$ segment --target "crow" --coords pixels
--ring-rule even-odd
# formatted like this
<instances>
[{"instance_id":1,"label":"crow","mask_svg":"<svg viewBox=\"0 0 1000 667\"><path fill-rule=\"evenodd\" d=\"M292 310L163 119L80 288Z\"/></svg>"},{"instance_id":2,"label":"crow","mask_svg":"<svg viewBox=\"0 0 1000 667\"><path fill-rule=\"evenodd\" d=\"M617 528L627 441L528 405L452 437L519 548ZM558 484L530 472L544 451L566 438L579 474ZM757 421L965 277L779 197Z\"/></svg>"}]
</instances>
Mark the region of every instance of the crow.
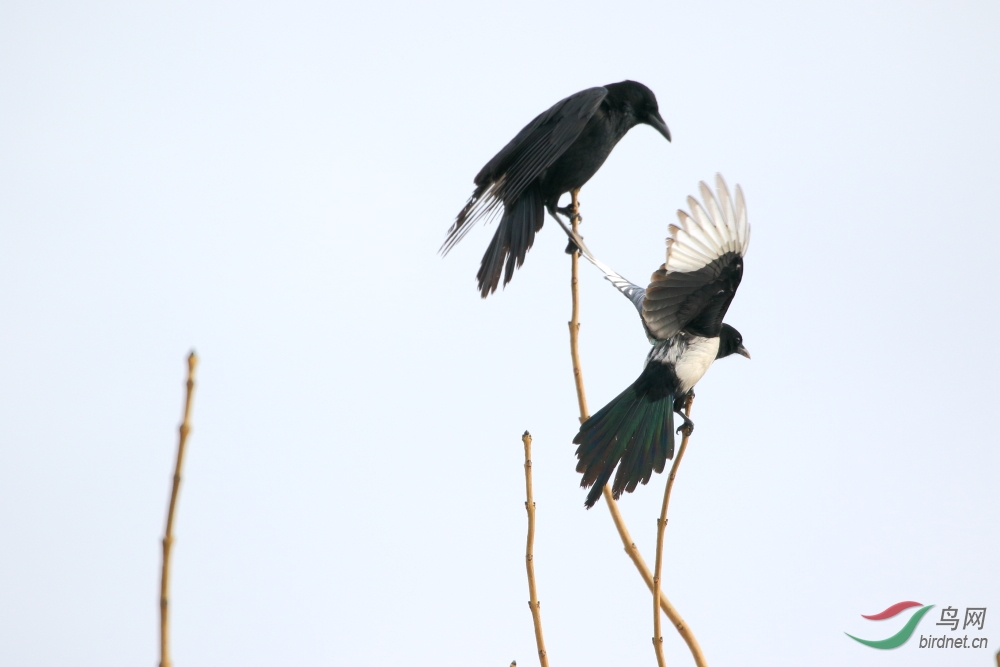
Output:
<instances>
[{"instance_id":1,"label":"crow","mask_svg":"<svg viewBox=\"0 0 1000 667\"><path fill-rule=\"evenodd\" d=\"M673 413L678 412L685 421L676 431L690 434L694 425L681 411L696 384L715 360L735 353L750 358L739 331L722 321L741 281L750 232L742 190L737 185L735 204L721 175L716 180L718 199L704 182L699 185L704 206L691 196L687 200L691 213L677 211L681 226L671 225L665 263L654 273L646 290L633 284L596 259L574 232L558 221L585 257L604 272L606 278L637 306L648 339L652 346L639 379L581 425L573 442L577 444L578 472L583 474L581 486L591 488L584 505L592 508L617 467L612 489L614 499L648 482L653 471L662 472L667 459L673 458L674 442Z\"/></svg>"},{"instance_id":2,"label":"crow","mask_svg":"<svg viewBox=\"0 0 1000 667\"><path fill-rule=\"evenodd\" d=\"M557 213L571 214L570 207L556 208L563 193L571 192L575 199L580 188L597 172L621 138L635 125L642 123L652 126L670 141L670 132L659 112L655 94L643 84L627 80L581 91L558 102L527 125L481 169L474 180L475 190L449 230L441 251L445 255L481 217L491 217L502 203L502 218L483 258L477 276L480 295L484 298L497 289L502 271L505 285L511 280L515 268L521 266L537 232L542 228L545 208L555 218Z\"/></svg>"}]
</instances>

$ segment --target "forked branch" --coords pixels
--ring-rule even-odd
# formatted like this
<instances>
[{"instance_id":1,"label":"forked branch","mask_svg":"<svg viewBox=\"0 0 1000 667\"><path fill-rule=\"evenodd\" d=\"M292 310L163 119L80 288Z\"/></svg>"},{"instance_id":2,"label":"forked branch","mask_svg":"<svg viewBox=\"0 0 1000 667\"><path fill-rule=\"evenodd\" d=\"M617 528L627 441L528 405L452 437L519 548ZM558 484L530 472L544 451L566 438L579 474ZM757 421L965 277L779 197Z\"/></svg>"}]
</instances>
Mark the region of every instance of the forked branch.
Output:
<instances>
[{"instance_id":1,"label":"forked branch","mask_svg":"<svg viewBox=\"0 0 1000 667\"><path fill-rule=\"evenodd\" d=\"M569 324L570 336L570 347L574 377L578 399L581 424L589 418L579 354L578 339L580 325L579 316L578 261L580 252L574 252L571 256L571 274L572 312ZM625 550L651 592L654 588L653 575L631 537L620 511L609 486L606 485L602 491L603 496ZM687 645L698 667L708 667L699 644L687 624L665 595L661 591L658 595L660 606ZM578 202L576 193L573 193L572 205L573 209L572 228L574 232L578 232Z\"/></svg>"},{"instance_id":2,"label":"forked branch","mask_svg":"<svg viewBox=\"0 0 1000 667\"><path fill-rule=\"evenodd\" d=\"M188 357L188 376L186 386L186 396L183 419L179 429L179 440L165 532L162 542L162 551L163 555L161 575L160 606L160 667L171 667L169 648L169 582L171 559L171 551L173 543L173 527L181 479L181 473L187 439L190 432L190 422L197 358L193 350Z\"/></svg>"}]
</instances>

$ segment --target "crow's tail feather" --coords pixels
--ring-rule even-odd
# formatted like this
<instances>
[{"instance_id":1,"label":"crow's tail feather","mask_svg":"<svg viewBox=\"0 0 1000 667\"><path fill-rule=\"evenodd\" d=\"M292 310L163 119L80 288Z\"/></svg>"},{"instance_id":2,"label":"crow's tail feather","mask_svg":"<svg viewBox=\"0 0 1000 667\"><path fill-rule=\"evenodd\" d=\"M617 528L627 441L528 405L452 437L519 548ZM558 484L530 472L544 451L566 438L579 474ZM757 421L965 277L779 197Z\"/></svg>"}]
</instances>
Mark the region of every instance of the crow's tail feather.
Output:
<instances>
[{"instance_id":1,"label":"crow's tail feather","mask_svg":"<svg viewBox=\"0 0 1000 667\"><path fill-rule=\"evenodd\" d=\"M672 459L674 446L673 411L673 396L669 394L653 399L649 394L641 395L636 389L637 381L584 423L573 442L579 445L576 452L578 459L577 471L583 474L581 487L592 487L585 502L587 509L596 504L617 466L612 492L615 499L619 498L622 492L632 492L640 482L644 484L648 482L653 472L662 473L667 459Z\"/></svg>"},{"instance_id":2,"label":"crow's tail feather","mask_svg":"<svg viewBox=\"0 0 1000 667\"><path fill-rule=\"evenodd\" d=\"M485 298L497 289L502 272L504 276L504 285L510 282L515 269L522 265L527 252L533 244L535 233L542 228L544 220L544 209L541 195L537 187L528 187L510 207L505 204L502 218L483 258L477 277L481 296Z\"/></svg>"}]
</instances>

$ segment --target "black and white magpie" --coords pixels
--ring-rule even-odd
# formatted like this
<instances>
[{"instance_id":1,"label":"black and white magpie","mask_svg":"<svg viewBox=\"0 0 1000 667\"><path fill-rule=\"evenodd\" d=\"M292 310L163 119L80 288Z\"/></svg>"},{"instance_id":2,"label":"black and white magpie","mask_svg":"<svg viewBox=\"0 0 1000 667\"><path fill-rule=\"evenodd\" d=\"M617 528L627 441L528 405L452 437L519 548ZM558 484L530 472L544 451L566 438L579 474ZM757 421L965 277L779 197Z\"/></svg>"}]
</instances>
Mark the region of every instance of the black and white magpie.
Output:
<instances>
[{"instance_id":1,"label":"black and white magpie","mask_svg":"<svg viewBox=\"0 0 1000 667\"><path fill-rule=\"evenodd\" d=\"M681 411L692 389L715 360L734 354L750 357L737 330L722 321L741 281L750 232L742 189L737 185L734 202L721 175L716 180L718 198L703 181L699 186L704 205L691 196L686 199L691 212L678 211L680 225L670 225L665 263L654 273L646 290L630 282L596 259L576 234L559 222L587 259L604 272L606 278L635 304L652 347L641 375L634 383L581 425L573 442L577 444L578 472L583 474L581 486L591 488L584 505L593 507L617 467L612 489L615 498L648 482L653 471L660 473L674 452L673 412L680 414L685 423L676 430L690 433L694 425Z\"/></svg>"},{"instance_id":2,"label":"black and white magpie","mask_svg":"<svg viewBox=\"0 0 1000 667\"><path fill-rule=\"evenodd\" d=\"M559 198L567 192L576 192L597 172L621 138L636 124L649 124L670 141L670 133L659 112L655 94L643 84L629 80L581 91L558 102L527 125L481 169L474 180L475 190L449 230L441 250L445 255L481 217L491 217L502 203L503 215L477 273L478 286L483 299L496 290L503 272L505 286L511 279L515 268L521 266L537 232L542 228L545 208L554 218L557 212L567 214L568 208L557 209Z\"/></svg>"}]
</instances>

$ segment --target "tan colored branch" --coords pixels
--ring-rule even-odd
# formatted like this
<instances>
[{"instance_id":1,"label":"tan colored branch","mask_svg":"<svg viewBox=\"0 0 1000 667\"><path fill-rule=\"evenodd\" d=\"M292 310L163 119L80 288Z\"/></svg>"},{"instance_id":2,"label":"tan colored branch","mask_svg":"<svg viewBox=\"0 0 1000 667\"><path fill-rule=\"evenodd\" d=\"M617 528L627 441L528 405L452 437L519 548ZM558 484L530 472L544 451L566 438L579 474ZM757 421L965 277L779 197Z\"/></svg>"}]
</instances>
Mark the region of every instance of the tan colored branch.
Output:
<instances>
[{"instance_id":1,"label":"tan colored branch","mask_svg":"<svg viewBox=\"0 0 1000 667\"><path fill-rule=\"evenodd\" d=\"M653 576L637 547L632 539L609 486L603 489L603 496L627 554L633 562L650 591L653 592ZM665 595L661 591L659 596L661 609L668 617L689 648L698 667L706 667L707 665L699 644L682 617Z\"/></svg>"},{"instance_id":2,"label":"tan colored branch","mask_svg":"<svg viewBox=\"0 0 1000 667\"><path fill-rule=\"evenodd\" d=\"M161 576L160 607L160 667L172 667L169 652L169 585L171 548L173 544L173 526L181 478L181 473L187 438L190 432L190 417L192 404L197 357L192 350L188 358L188 373L186 397L183 420L179 428L179 440L165 532L162 542L163 558Z\"/></svg>"},{"instance_id":3,"label":"tan colored branch","mask_svg":"<svg viewBox=\"0 0 1000 667\"><path fill-rule=\"evenodd\" d=\"M632 539L609 486L603 489L603 496L627 554L633 562L650 591L653 592L653 576L637 547ZM668 617L688 647L698 667L707 667L707 663L698 642L682 617L665 595L661 591L659 596L661 609Z\"/></svg>"},{"instance_id":4,"label":"tan colored branch","mask_svg":"<svg viewBox=\"0 0 1000 667\"><path fill-rule=\"evenodd\" d=\"M583 423L589 416L579 355L578 338L580 325L579 320L579 303L578 270L580 251L571 253L571 283L572 305L571 321L569 322L570 334L570 347L573 366L573 371L578 400L580 416L580 422ZM579 213L578 190L572 191L571 218L572 229L574 233L578 232L580 218Z\"/></svg>"},{"instance_id":5,"label":"tan colored branch","mask_svg":"<svg viewBox=\"0 0 1000 667\"><path fill-rule=\"evenodd\" d=\"M657 660L659 667L665 667L666 663L663 655L660 610L663 543L665 531L668 519L667 515L670 496L679 466L687 446L691 431L686 430L678 451L671 467L665 489L660 515L657 522L657 539L653 579L653 599L654 635L652 639ZM693 393L688 398L685 408L685 415L690 416L693 399Z\"/></svg>"},{"instance_id":6,"label":"tan colored branch","mask_svg":"<svg viewBox=\"0 0 1000 667\"><path fill-rule=\"evenodd\" d=\"M535 503L533 499L532 480L531 445L532 437L526 430L522 437L525 453L525 461L524 465L526 484L526 500L525 504L528 520L528 528L526 550L526 566L530 597L529 606L531 610L537 648L541 667L548 667L547 653L545 649L540 612L540 603L537 597L533 558L533 546L535 526Z\"/></svg>"},{"instance_id":7,"label":"tan colored branch","mask_svg":"<svg viewBox=\"0 0 1000 667\"><path fill-rule=\"evenodd\" d=\"M589 418L579 355L578 338L580 325L579 318L578 263L579 252L574 252L571 257L572 318L569 323L571 356L580 412L580 423ZM632 539L609 486L606 485L602 491L605 502L627 554L633 562L648 588L653 592L653 576L637 547ZM659 595L660 606L687 645L698 667L706 667L707 664L699 644L685 621L661 591ZM578 213L579 202L574 192L572 204L574 214ZM578 218L574 215L572 222L574 232L578 231Z\"/></svg>"}]
</instances>

